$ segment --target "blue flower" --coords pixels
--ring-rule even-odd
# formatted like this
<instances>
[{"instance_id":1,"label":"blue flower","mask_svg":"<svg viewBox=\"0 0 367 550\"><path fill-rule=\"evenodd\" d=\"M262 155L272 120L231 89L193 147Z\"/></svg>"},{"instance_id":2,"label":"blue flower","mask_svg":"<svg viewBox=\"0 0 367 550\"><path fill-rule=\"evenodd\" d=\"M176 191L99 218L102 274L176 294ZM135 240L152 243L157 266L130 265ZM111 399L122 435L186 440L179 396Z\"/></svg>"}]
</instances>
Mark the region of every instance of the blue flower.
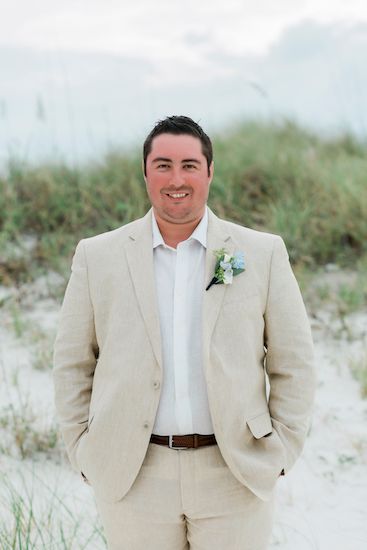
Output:
<instances>
[{"instance_id":1,"label":"blue flower","mask_svg":"<svg viewBox=\"0 0 367 550\"><path fill-rule=\"evenodd\" d=\"M236 252L233 258L232 264L233 268L238 269L244 269L244 264L245 266L244 260L244 256L243 252Z\"/></svg>"},{"instance_id":2,"label":"blue flower","mask_svg":"<svg viewBox=\"0 0 367 550\"><path fill-rule=\"evenodd\" d=\"M217 250L213 251L217 259L214 276L206 288L207 291L214 284L231 284L233 280L233 277L239 274L245 270L244 265L244 256L243 252L237 252L234 256L230 256L224 248Z\"/></svg>"}]
</instances>

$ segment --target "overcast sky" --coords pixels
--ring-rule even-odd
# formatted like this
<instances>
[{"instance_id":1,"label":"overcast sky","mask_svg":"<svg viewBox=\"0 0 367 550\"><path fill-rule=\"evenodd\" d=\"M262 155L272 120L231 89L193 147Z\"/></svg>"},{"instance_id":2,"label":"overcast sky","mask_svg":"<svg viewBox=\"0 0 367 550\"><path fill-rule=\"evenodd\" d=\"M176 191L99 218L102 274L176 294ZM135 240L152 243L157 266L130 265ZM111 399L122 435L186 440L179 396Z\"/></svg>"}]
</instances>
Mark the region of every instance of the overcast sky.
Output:
<instances>
[{"instance_id":1,"label":"overcast sky","mask_svg":"<svg viewBox=\"0 0 367 550\"><path fill-rule=\"evenodd\" d=\"M279 36L285 28L302 20L311 19L320 23L342 22L349 23L367 21L367 2L363 0L228 0L186 0L181 2L172 0L62 0L13 0L9 2L2 0L0 24L0 44L29 46L45 49L62 49L148 56L161 59L190 58L195 46L200 44L202 48L220 48L229 54L264 53Z\"/></svg>"},{"instance_id":2,"label":"overcast sky","mask_svg":"<svg viewBox=\"0 0 367 550\"><path fill-rule=\"evenodd\" d=\"M37 142L34 113L48 125L48 132L58 133L57 146L62 150L72 132L74 141L80 139L78 134L93 126L93 140L98 143L101 126L96 123L101 116L113 142L128 135L137 136L137 123L144 131L161 116L174 112L191 113L205 121L219 122L244 113L239 107L241 94L254 113L283 112L289 105L289 114L307 122L322 121L325 113L325 124L340 113L340 121L355 125L360 113L363 124L367 124L360 96L365 85L365 62L360 61L363 52L367 59L367 0L187 0L179 2L172 0L61 0L15 0L11 2L1 1L0 33L0 125L0 149L8 138L15 144ZM45 148L51 136L45 132L39 146ZM118 119L119 100L128 111ZM248 86L257 97L257 105L248 94ZM303 89L294 89L295 74ZM120 126L123 120L128 121L128 128ZM228 94L228 101L223 104L223 94ZM136 111L130 105L136 97ZM337 103L329 95L337 93ZM65 112L69 128L65 127Z\"/></svg>"}]
</instances>

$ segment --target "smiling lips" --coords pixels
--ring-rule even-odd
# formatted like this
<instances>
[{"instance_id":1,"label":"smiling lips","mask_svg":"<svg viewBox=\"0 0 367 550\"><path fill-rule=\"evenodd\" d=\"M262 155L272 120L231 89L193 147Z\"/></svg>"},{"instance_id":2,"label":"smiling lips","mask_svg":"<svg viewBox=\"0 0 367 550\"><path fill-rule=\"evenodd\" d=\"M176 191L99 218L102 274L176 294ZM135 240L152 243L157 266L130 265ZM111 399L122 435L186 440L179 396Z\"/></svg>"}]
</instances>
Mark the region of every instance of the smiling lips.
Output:
<instances>
[{"instance_id":1,"label":"smiling lips","mask_svg":"<svg viewBox=\"0 0 367 550\"><path fill-rule=\"evenodd\" d=\"M167 196L174 199L180 199L184 198L190 194L188 193L163 193Z\"/></svg>"}]
</instances>

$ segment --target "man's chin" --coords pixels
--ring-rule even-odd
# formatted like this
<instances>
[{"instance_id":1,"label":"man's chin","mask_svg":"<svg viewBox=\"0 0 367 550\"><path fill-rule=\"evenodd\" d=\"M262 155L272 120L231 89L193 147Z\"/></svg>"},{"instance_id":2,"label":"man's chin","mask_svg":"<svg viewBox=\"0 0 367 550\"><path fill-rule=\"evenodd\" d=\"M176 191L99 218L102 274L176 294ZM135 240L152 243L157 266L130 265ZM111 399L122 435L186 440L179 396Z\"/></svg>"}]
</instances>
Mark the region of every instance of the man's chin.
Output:
<instances>
[{"instance_id":1,"label":"man's chin","mask_svg":"<svg viewBox=\"0 0 367 550\"><path fill-rule=\"evenodd\" d=\"M195 213L190 210L186 210L182 211L176 211L178 212L166 211L158 212L158 215L166 221L172 223L188 223L195 220L197 216L196 217Z\"/></svg>"}]
</instances>

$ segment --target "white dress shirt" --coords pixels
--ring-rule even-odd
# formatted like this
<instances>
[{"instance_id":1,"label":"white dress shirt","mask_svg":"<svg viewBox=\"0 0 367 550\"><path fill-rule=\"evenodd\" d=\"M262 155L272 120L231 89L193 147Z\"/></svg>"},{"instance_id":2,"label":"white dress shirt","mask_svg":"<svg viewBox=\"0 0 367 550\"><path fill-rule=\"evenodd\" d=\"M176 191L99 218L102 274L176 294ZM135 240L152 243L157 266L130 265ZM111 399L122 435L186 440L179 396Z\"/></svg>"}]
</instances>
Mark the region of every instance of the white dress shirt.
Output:
<instances>
[{"instance_id":1,"label":"white dress shirt","mask_svg":"<svg viewBox=\"0 0 367 550\"><path fill-rule=\"evenodd\" d=\"M210 414L202 358L202 300L205 282L204 278L208 214L206 206L203 217L189 238L179 243L175 249L165 244L153 212L152 219L154 267L159 312L163 365L163 376L160 401L152 432L159 435L210 434L214 432Z\"/></svg>"}]
</instances>

